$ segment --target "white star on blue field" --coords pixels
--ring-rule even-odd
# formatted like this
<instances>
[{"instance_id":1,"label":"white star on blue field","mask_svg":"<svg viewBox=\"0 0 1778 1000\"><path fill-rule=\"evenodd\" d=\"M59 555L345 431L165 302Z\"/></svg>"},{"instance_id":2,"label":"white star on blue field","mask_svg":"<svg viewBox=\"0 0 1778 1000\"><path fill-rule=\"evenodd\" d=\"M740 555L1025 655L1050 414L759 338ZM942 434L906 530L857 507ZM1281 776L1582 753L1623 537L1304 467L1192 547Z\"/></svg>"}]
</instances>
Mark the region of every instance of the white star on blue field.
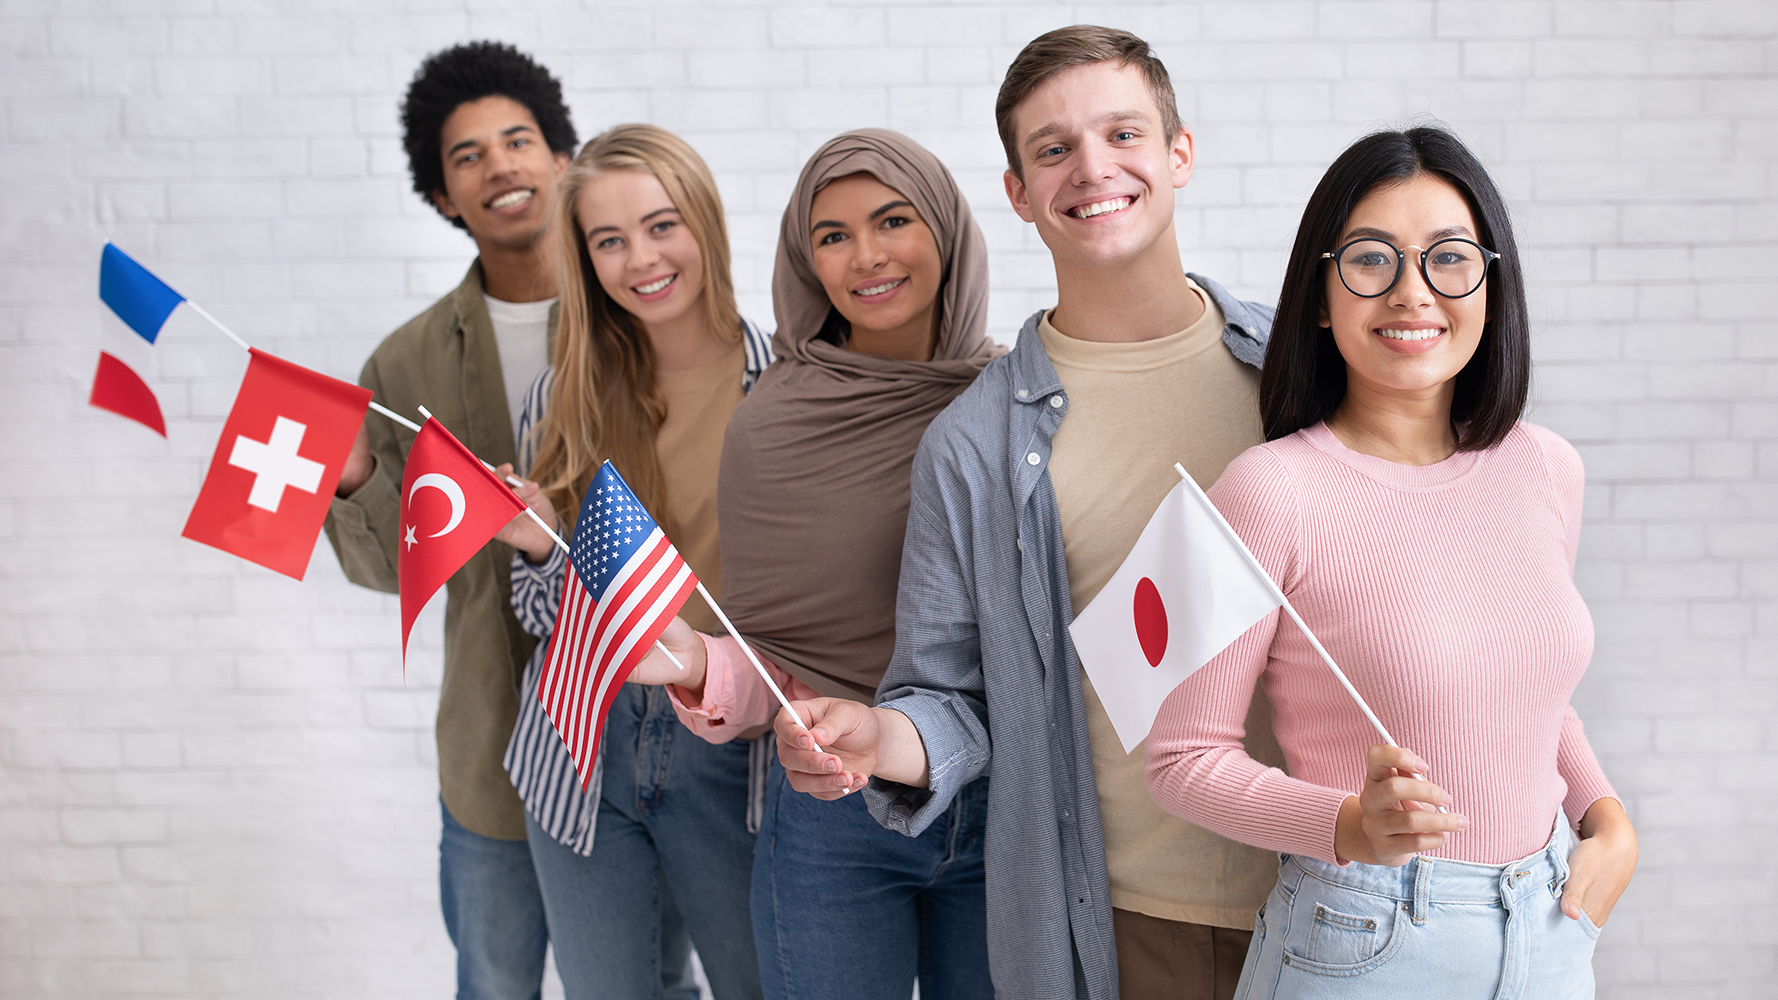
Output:
<instances>
[{"instance_id":1,"label":"white star on blue field","mask_svg":"<svg viewBox=\"0 0 1778 1000\"><path fill-rule=\"evenodd\" d=\"M576 573L595 600L599 600L615 575L631 558L656 527L654 520L608 461L601 468L590 485L577 524L571 554Z\"/></svg>"}]
</instances>

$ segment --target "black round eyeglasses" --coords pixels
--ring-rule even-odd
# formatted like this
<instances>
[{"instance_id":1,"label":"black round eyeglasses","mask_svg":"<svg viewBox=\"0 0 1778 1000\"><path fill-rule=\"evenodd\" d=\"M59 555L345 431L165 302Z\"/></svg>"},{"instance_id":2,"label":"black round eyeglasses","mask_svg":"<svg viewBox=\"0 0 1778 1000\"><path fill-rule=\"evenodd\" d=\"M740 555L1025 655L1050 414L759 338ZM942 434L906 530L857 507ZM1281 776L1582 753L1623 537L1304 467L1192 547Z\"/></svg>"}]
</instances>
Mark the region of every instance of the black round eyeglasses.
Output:
<instances>
[{"instance_id":1,"label":"black round eyeglasses","mask_svg":"<svg viewBox=\"0 0 1778 1000\"><path fill-rule=\"evenodd\" d=\"M1333 260L1343 285L1356 296L1370 298L1385 295L1400 279L1409 249L1418 250L1418 267L1429 288L1444 298L1461 298L1472 294L1481 286L1490 264L1501 256L1468 239L1453 237L1440 240L1425 249L1413 246L1400 248L1380 239L1366 237L1352 240L1332 252L1322 254L1320 258Z\"/></svg>"}]
</instances>

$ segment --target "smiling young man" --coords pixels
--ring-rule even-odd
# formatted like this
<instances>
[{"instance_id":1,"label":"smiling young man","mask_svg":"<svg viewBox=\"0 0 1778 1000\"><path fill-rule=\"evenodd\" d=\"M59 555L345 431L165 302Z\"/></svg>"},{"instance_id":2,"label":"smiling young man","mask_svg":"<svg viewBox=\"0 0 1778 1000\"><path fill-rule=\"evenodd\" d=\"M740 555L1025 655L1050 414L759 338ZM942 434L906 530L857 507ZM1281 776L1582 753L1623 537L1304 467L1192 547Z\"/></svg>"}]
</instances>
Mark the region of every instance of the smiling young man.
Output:
<instances>
[{"instance_id":1,"label":"smiling young man","mask_svg":"<svg viewBox=\"0 0 1778 1000\"><path fill-rule=\"evenodd\" d=\"M862 788L883 824L915 836L945 812L967 784L992 771L985 852L990 963L997 994L1025 998L1230 997L1236 984L1257 908L1272 885L1276 860L1160 811L1147 794L1141 753L1126 754L1072 646L1067 626L1114 573L1176 478L1170 466L1178 460L1206 487L1237 454L1263 440L1256 390L1272 309L1234 298L1210 279L1184 273L1174 230L1174 198L1194 170L1193 138L1180 122L1167 72L1142 40L1119 30L1077 25L1040 36L1013 61L997 100L997 123L1007 154L1006 191L1017 214L1034 225L1055 259L1058 305L1028 319L1011 354L993 363L931 426L916 457L899 595L895 652L874 710L821 700L805 703L825 755L805 747L807 736L781 717L780 752L797 788L828 798ZM1247 746L1259 759L1278 760L1264 703L1249 718Z\"/></svg>"},{"instance_id":2,"label":"smiling young man","mask_svg":"<svg viewBox=\"0 0 1778 1000\"><path fill-rule=\"evenodd\" d=\"M418 69L403 106L404 141L416 192L474 240L478 255L459 287L386 338L363 367L360 381L389 409L415 417L424 405L477 455L494 464L513 461L517 420L525 390L548 361L555 325L555 282L550 231L557 177L567 166L577 141L558 83L544 68L508 45L477 41L432 54ZM445 924L458 953L458 997L530 1000L539 994L547 942L544 912L527 844L523 808L501 763L517 714L519 677L534 642L520 629L509 605L511 549L495 542L481 551L447 582L444 666L436 728L443 828L440 850L440 891ZM349 580L370 588L395 593L401 482L413 433L372 412L359 432L327 521L327 533Z\"/></svg>"}]
</instances>

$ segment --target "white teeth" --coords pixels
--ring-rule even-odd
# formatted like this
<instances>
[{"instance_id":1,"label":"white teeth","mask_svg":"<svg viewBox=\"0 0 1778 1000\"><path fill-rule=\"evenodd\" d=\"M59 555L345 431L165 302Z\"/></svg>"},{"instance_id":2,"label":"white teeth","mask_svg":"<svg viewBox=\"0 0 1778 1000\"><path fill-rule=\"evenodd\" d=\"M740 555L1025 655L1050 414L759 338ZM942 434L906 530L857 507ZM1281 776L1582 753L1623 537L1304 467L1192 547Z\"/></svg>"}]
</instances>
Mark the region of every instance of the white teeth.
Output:
<instances>
[{"instance_id":1,"label":"white teeth","mask_svg":"<svg viewBox=\"0 0 1778 1000\"><path fill-rule=\"evenodd\" d=\"M495 199L489 203L491 209L501 209L517 205L530 200L533 195L533 191L521 189L510 192Z\"/></svg>"},{"instance_id":2,"label":"white teeth","mask_svg":"<svg viewBox=\"0 0 1778 1000\"><path fill-rule=\"evenodd\" d=\"M1124 196L1091 204L1074 210L1073 214L1078 218L1085 219L1120 210L1129 206L1132 200Z\"/></svg>"},{"instance_id":3,"label":"white teeth","mask_svg":"<svg viewBox=\"0 0 1778 1000\"><path fill-rule=\"evenodd\" d=\"M634 291L641 295L649 295L659 291L665 288L674 281L677 275L670 275L645 285L638 286L634 286Z\"/></svg>"},{"instance_id":4,"label":"white teeth","mask_svg":"<svg viewBox=\"0 0 1778 1000\"><path fill-rule=\"evenodd\" d=\"M854 293L862 297L869 297L882 294L897 287L907 279L896 279L886 283L859 290Z\"/></svg>"},{"instance_id":5,"label":"white teeth","mask_svg":"<svg viewBox=\"0 0 1778 1000\"><path fill-rule=\"evenodd\" d=\"M1443 332L1442 328L1422 328L1420 329L1378 329L1376 332L1385 338L1404 341L1418 341L1436 338Z\"/></svg>"}]
</instances>

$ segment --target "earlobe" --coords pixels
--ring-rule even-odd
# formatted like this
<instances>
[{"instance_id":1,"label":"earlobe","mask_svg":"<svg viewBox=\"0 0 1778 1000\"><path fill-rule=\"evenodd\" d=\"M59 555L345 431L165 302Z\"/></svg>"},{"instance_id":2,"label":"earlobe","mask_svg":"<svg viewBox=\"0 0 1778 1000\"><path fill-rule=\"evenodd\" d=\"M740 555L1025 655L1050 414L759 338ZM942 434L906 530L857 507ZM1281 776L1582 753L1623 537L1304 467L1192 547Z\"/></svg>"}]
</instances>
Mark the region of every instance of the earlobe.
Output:
<instances>
[{"instance_id":1,"label":"earlobe","mask_svg":"<svg viewBox=\"0 0 1778 1000\"><path fill-rule=\"evenodd\" d=\"M1003 179L1005 188L1009 201L1015 212L1024 221L1028 223L1033 221L1033 216L1031 211L1026 187L1012 170L1008 169L1004 172Z\"/></svg>"},{"instance_id":2,"label":"earlobe","mask_svg":"<svg viewBox=\"0 0 1778 1000\"><path fill-rule=\"evenodd\" d=\"M553 154L556 166L556 174L559 176L566 171L572 161L571 156L566 152L556 152Z\"/></svg>"},{"instance_id":3,"label":"earlobe","mask_svg":"<svg viewBox=\"0 0 1778 1000\"><path fill-rule=\"evenodd\" d=\"M460 215L449 195L443 191L433 191L431 199L437 210L448 218L455 219Z\"/></svg>"},{"instance_id":4,"label":"earlobe","mask_svg":"<svg viewBox=\"0 0 1778 1000\"><path fill-rule=\"evenodd\" d=\"M1331 320L1328 311L1325 299L1318 304L1318 315L1317 322L1319 327L1331 329Z\"/></svg>"}]
</instances>

